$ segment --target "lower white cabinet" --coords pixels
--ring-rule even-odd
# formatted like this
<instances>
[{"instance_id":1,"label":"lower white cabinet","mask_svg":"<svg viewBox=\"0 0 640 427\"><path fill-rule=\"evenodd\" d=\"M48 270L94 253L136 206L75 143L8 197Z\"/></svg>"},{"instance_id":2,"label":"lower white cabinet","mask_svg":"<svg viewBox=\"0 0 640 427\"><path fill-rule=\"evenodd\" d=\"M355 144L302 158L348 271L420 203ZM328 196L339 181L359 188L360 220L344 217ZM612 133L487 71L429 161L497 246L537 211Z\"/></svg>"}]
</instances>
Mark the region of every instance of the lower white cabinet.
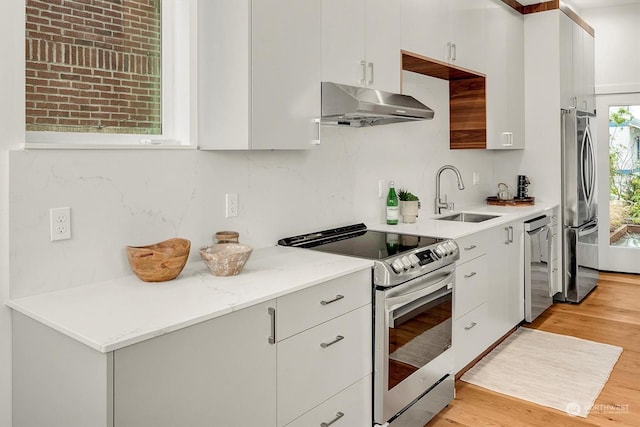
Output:
<instances>
[{"instance_id":1,"label":"lower white cabinet","mask_svg":"<svg viewBox=\"0 0 640 427\"><path fill-rule=\"evenodd\" d=\"M491 329L487 306L487 302L482 304L455 321L454 326L455 370L457 373L483 352L492 342L490 338Z\"/></svg>"},{"instance_id":2,"label":"lower white cabinet","mask_svg":"<svg viewBox=\"0 0 640 427\"><path fill-rule=\"evenodd\" d=\"M278 343L277 372L277 410L278 425L283 426L371 373L372 369L372 337L371 330L372 318L371 305L366 305ZM346 407L338 411L346 414ZM344 423L342 425L361 425Z\"/></svg>"},{"instance_id":3,"label":"lower white cabinet","mask_svg":"<svg viewBox=\"0 0 640 427\"><path fill-rule=\"evenodd\" d=\"M107 353L102 353L39 322L17 312L13 312L13 413L15 426L116 427L170 427L178 426L271 427L312 425L309 420L321 420L317 425L335 420L334 426L370 426L372 410L371 388L372 346L371 270L365 269L289 294Z\"/></svg>"},{"instance_id":4,"label":"lower white cabinet","mask_svg":"<svg viewBox=\"0 0 640 427\"><path fill-rule=\"evenodd\" d=\"M276 409L275 377L276 349L268 340L270 329L268 307L275 307L275 301L270 301L121 349L114 352L114 426L156 427L193 426L258 427L275 425Z\"/></svg>"},{"instance_id":5,"label":"lower white cabinet","mask_svg":"<svg viewBox=\"0 0 640 427\"><path fill-rule=\"evenodd\" d=\"M371 374L367 376L321 404L297 419L286 425L286 427L303 427L329 425L337 427L370 427L372 424L371 393L372 387L372 381Z\"/></svg>"}]
</instances>

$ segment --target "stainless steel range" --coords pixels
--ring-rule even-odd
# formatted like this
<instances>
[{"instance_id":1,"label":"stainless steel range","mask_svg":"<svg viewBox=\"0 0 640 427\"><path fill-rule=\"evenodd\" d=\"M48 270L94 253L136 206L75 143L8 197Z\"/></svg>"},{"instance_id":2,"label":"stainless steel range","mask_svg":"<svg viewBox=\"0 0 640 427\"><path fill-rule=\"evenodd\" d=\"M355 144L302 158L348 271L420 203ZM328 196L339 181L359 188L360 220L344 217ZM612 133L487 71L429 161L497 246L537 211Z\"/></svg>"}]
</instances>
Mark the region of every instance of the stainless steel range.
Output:
<instances>
[{"instance_id":1,"label":"stainless steel range","mask_svg":"<svg viewBox=\"0 0 640 427\"><path fill-rule=\"evenodd\" d=\"M455 283L455 262L459 257L458 246L453 240L369 230L363 223L282 239L278 244L373 260L374 320L374 367L373 414L374 424L396 427L422 427L454 398L454 361L451 347L452 327L453 290Z\"/></svg>"}]
</instances>

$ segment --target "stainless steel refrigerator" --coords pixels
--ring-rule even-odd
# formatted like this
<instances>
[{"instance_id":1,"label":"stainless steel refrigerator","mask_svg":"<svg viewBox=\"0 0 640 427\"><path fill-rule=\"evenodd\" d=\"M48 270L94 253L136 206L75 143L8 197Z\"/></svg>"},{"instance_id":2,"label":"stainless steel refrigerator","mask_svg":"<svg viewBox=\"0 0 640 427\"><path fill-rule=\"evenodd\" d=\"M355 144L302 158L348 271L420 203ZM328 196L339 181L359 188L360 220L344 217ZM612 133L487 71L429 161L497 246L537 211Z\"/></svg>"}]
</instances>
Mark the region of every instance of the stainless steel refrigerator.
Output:
<instances>
[{"instance_id":1,"label":"stainless steel refrigerator","mask_svg":"<svg viewBox=\"0 0 640 427\"><path fill-rule=\"evenodd\" d=\"M564 273L563 278L563 291L556 296L555 300L578 303L596 287L598 279L598 236L596 164L594 134L592 126L595 122L595 115L584 111L562 109L562 198L563 248Z\"/></svg>"}]
</instances>

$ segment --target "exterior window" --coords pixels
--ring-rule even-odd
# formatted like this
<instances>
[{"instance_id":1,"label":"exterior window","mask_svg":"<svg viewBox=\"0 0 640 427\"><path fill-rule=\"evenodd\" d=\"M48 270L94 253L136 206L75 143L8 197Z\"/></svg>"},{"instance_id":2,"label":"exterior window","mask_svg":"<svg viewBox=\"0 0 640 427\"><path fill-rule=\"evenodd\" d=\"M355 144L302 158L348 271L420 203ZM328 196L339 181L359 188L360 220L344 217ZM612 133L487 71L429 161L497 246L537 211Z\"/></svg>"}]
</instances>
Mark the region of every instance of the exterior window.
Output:
<instances>
[{"instance_id":1,"label":"exterior window","mask_svg":"<svg viewBox=\"0 0 640 427\"><path fill-rule=\"evenodd\" d=\"M26 120L27 142L56 148L62 145L143 145L194 145L190 131L194 113L191 91L194 72L191 44L195 42L195 0L26 0L25 56L26 88Z\"/></svg>"}]
</instances>

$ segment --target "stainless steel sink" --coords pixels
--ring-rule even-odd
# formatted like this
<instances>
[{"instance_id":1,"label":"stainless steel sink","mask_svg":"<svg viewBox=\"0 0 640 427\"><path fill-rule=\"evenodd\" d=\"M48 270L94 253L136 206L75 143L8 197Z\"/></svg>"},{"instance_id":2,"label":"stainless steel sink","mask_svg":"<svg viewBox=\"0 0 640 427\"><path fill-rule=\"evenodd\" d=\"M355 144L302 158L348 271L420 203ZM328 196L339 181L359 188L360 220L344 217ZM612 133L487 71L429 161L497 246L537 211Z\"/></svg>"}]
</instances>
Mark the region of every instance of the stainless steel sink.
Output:
<instances>
[{"instance_id":1,"label":"stainless steel sink","mask_svg":"<svg viewBox=\"0 0 640 427\"><path fill-rule=\"evenodd\" d=\"M434 219L441 220L449 221L466 222L477 223L496 218L499 216L495 215L479 214L472 213L462 212L457 214L456 214L438 218Z\"/></svg>"}]
</instances>

